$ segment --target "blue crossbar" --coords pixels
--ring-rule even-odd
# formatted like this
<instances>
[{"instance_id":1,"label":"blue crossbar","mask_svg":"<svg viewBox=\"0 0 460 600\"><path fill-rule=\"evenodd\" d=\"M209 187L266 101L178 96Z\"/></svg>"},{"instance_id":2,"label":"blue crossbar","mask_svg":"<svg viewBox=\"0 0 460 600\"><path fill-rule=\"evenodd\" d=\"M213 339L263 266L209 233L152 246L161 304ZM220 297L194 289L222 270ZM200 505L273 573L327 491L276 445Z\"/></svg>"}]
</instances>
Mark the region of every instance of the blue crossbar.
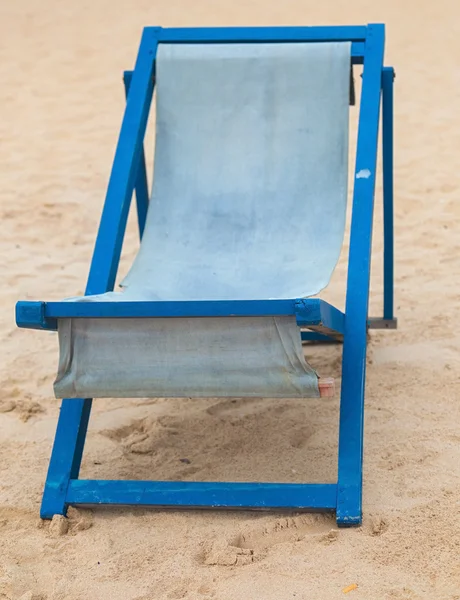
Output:
<instances>
[{"instance_id":1,"label":"blue crossbar","mask_svg":"<svg viewBox=\"0 0 460 600\"><path fill-rule=\"evenodd\" d=\"M155 32L159 43L270 43L309 42L329 42L340 41L365 42L368 32L368 27L364 26L290 26L286 27L215 27L193 28L147 28Z\"/></svg>"},{"instance_id":2,"label":"blue crossbar","mask_svg":"<svg viewBox=\"0 0 460 600\"><path fill-rule=\"evenodd\" d=\"M343 352L339 434L338 479L334 484L237 483L142 481L99 481L78 479L92 402L91 398L63 399L41 507L41 517L50 519L55 514L65 514L69 504L122 504L200 508L234 508L316 510L335 510L338 524L342 526L358 525L361 521L364 401L367 327L396 326L393 311L393 69L383 67L384 43L384 25L367 25L354 27L174 28L148 27L144 29L134 70L124 75L127 101L87 284L86 295L100 294L113 290L132 196L136 189L140 235L144 229L148 200L143 142L155 81L155 62L158 43L277 43L351 41L351 60L353 64L364 64L355 171L345 314L320 299L257 300L176 302L17 302L16 319L19 327L56 330L62 318L130 318L219 317L277 315L295 315L299 326L311 330L301 335L307 341L344 340ZM385 283L383 320L367 320L370 277L370 263L380 105L383 94L383 111L384 240L385 244L384 263Z\"/></svg>"},{"instance_id":3,"label":"blue crossbar","mask_svg":"<svg viewBox=\"0 0 460 600\"><path fill-rule=\"evenodd\" d=\"M128 481L70 480L66 498L68 504L96 505L108 503L122 505L149 505L161 507L176 506L194 508L200 507L236 509L258 509L269 508L273 509L334 510L336 505L337 484L294 484L222 482Z\"/></svg>"}]
</instances>

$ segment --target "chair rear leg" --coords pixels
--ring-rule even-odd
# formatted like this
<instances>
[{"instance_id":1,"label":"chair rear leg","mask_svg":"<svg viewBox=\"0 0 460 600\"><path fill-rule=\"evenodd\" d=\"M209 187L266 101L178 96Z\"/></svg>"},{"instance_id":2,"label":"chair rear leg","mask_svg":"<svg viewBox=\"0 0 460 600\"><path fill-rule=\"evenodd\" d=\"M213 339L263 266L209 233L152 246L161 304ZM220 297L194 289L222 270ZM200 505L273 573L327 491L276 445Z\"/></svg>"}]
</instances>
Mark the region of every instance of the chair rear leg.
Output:
<instances>
[{"instance_id":1,"label":"chair rear leg","mask_svg":"<svg viewBox=\"0 0 460 600\"><path fill-rule=\"evenodd\" d=\"M92 403L92 399L64 399L62 403L46 481L41 505L40 516L44 519L50 519L56 514L66 515L67 510L66 497L70 479L78 478Z\"/></svg>"},{"instance_id":2,"label":"chair rear leg","mask_svg":"<svg viewBox=\"0 0 460 600\"><path fill-rule=\"evenodd\" d=\"M385 325L389 328L397 328L397 321L394 316L394 205L393 198L394 190L394 184L393 177L394 171L393 148L393 88L395 73L392 67L384 67L382 74L382 149L383 171L383 194L384 216L384 287L383 318Z\"/></svg>"}]
</instances>

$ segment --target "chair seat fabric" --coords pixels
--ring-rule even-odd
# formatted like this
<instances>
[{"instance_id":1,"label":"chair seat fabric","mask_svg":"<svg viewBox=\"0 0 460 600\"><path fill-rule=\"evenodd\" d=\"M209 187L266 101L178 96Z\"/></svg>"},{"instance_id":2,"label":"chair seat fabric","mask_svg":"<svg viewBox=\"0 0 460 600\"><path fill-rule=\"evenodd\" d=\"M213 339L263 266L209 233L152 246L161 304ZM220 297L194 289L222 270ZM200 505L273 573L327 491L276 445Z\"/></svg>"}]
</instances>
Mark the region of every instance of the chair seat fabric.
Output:
<instances>
[{"instance_id":1,"label":"chair seat fabric","mask_svg":"<svg viewBox=\"0 0 460 600\"><path fill-rule=\"evenodd\" d=\"M339 256L343 240L347 199L350 42L330 43L254 44L159 44L156 62L156 133L153 187L144 235L138 255L122 284L123 290L69 301L128 300L214 300L296 298L317 295L328 283ZM97 397L218 396L319 397L317 375L304 359L295 317L229 317L217 318L59 320L60 362L55 388L56 397Z\"/></svg>"}]
</instances>

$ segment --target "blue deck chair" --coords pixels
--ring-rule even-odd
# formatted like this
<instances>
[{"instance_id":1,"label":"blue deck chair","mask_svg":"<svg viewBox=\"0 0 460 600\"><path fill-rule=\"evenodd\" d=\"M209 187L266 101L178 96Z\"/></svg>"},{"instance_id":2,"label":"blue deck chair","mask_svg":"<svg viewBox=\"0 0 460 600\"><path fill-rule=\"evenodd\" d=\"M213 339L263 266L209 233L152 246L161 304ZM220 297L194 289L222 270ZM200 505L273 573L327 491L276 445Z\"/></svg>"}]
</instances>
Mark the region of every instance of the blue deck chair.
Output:
<instances>
[{"instance_id":1,"label":"blue deck chair","mask_svg":"<svg viewBox=\"0 0 460 600\"><path fill-rule=\"evenodd\" d=\"M362 517L362 472L366 345L368 328L396 328L393 305L393 68L384 66L384 25L324 27L144 29L134 70L124 74L127 102L84 298L55 302L19 301L15 307L18 327L58 331L61 351L56 395L63 398L41 509L42 519L65 513L69 505L147 505L165 507L316 510L335 511L339 526L360 525ZM299 355L300 340L343 342L337 483L317 484L80 480L79 473L93 397L174 396L223 396L301 397L327 395L328 387ZM350 89L350 65L363 65L345 313L313 296L326 285L337 260L343 236L346 196L348 104L355 91ZM383 166L384 246L383 318L368 318L372 227L381 97ZM142 247L127 278L125 292L113 292L131 199L135 190ZM153 192L149 204L143 141L155 84L157 88L157 135ZM302 226L308 231L304 255L278 242L291 208L295 208ZM294 203L304 194L316 197L305 214ZM331 98L309 99L315 91L331 91ZM282 189L286 204L280 212L275 203ZM132 367L129 373L121 366L129 350ZM237 252L241 242L245 249L229 262L227 249ZM215 122L225 150L216 149ZM307 265L300 275L310 280L296 284L301 263ZM256 198L266 200L266 209L257 211ZM327 144L320 138L326 131L333 137ZM266 261L260 253L261 248L270 254ZM286 141L281 150L273 141ZM178 203L184 195L184 211Z\"/></svg>"}]
</instances>

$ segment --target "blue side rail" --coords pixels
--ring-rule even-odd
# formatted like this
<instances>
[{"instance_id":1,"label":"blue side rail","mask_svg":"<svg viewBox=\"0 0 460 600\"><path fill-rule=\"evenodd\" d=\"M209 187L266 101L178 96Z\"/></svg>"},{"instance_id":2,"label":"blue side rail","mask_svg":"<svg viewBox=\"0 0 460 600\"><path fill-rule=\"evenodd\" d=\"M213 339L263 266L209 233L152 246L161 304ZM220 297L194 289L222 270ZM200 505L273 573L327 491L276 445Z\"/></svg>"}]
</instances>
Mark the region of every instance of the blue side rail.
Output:
<instances>
[{"instance_id":1,"label":"blue side rail","mask_svg":"<svg viewBox=\"0 0 460 600\"><path fill-rule=\"evenodd\" d=\"M319 299L283 299L281 300L252 300L182 301L96 302L63 302L19 301L16 305L16 322L18 327L24 328L57 331L58 319L75 318L155 318L265 316L296 316L298 325L338 339L343 336L345 315L331 304Z\"/></svg>"}]
</instances>

